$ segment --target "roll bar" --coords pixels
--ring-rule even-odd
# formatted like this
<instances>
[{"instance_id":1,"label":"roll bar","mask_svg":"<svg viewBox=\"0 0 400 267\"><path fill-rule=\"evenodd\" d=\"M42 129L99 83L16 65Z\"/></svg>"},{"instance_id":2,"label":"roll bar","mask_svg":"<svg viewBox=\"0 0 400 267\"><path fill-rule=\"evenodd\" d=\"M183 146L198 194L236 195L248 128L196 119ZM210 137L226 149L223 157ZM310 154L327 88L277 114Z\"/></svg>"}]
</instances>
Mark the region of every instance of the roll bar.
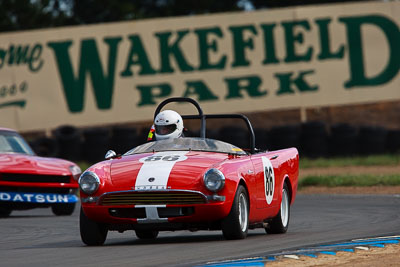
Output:
<instances>
[{"instance_id":1,"label":"roll bar","mask_svg":"<svg viewBox=\"0 0 400 267\"><path fill-rule=\"evenodd\" d=\"M185 119L200 119L201 123L200 136L202 138L206 138L206 119L225 119L229 118L240 119L244 120L249 131L250 137L249 144L250 142L250 153L253 154L255 153L255 136L253 128L249 120L245 115L239 114L204 114L198 102L192 98L182 97L172 97L174 98L169 98L161 102L156 109L154 116L154 119L164 106L172 102L187 102L193 104L196 108L198 112L198 115L183 115L182 118Z\"/></svg>"},{"instance_id":2,"label":"roll bar","mask_svg":"<svg viewBox=\"0 0 400 267\"><path fill-rule=\"evenodd\" d=\"M154 118L154 120L163 107L169 103L174 102L187 102L191 103L195 106L199 114L194 118L197 118L201 120L201 126L200 137L205 138L206 132L206 119L200 106L198 102L193 99L185 97L174 97L165 100L159 104L155 111ZM186 116L182 116L183 119L190 119Z\"/></svg>"}]
</instances>

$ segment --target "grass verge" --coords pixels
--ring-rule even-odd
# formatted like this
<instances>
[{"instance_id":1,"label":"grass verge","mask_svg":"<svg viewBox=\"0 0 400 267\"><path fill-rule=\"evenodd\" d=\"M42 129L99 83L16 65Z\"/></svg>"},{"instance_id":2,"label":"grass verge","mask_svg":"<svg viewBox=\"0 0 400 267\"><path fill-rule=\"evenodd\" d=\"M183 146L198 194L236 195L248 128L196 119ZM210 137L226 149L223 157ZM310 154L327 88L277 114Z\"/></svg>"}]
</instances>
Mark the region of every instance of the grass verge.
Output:
<instances>
[{"instance_id":1,"label":"grass verge","mask_svg":"<svg viewBox=\"0 0 400 267\"><path fill-rule=\"evenodd\" d=\"M400 165L400 154L385 154L383 155L360 156L350 157L326 158L311 159L309 158L300 158L300 168L316 168L333 167L356 166L381 166Z\"/></svg>"},{"instance_id":2,"label":"grass verge","mask_svg":"<svg viewBox=\"0 0 400 267\"><path fill-rule=\"evenodd\" d=\"M94 165L87 162L77 162L78 165L81 169L83 173L86 169L87 169L92 165Z\"/></svg>"},{"instance_id":3,"label":"grass verge","mask_svg":"<svg viewBox=\"0 0 400 267\"><path fill-rule=\"evenodd\" d=\"M390 175L336 175L314 176L309 176L305 177L299 181L299 188L310 186L322 186L326 187L349 186L358 186L362 187L369 186L393 186L400 185L400 174L392 174Z\"/></svg>"}]
</instances>

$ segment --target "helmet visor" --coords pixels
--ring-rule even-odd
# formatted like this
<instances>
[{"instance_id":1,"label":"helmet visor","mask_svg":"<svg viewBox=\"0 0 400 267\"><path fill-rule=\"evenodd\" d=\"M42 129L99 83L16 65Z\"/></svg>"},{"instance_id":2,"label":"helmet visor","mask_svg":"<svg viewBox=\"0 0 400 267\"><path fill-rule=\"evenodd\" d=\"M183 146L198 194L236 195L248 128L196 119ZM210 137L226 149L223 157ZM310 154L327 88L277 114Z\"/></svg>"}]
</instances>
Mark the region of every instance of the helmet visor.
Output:
<instances>
[{"instance_id":1,"label":"helmet visor","mask_svg":"<svg viewBox=\"0 0 400 267\"><path fill-rule=\"evenodd\" d=\"M155 125L155 130L158 135L167 135L173 133L177 128L176 124L173 124L169 125Z\"/></svg>"}]
</instances>

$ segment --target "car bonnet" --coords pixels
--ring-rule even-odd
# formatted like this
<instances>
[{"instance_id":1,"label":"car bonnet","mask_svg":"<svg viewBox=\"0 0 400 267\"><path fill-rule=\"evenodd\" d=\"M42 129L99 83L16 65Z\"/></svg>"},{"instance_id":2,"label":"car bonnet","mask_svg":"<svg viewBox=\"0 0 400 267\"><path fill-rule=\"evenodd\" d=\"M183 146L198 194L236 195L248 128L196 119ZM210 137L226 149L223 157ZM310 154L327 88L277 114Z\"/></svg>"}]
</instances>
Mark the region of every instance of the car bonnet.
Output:
<instances>
[{"instance_id":1,"label":"car bonnet","mask_svg":"<svg viewBox=\"0 0 400 267\"><path fill-rule=\"evenodd\" d=\"M222 162L228 158L228 154L209 152L187 151L167 151L163 152L149 153L126 156L118 160L114 160L111 166L111 176L112 182L119 190L142 189L192 189L196 188L202 180L202 176L206 170L214 166L218 166Z\"/></svg>"},{"instance_id":2,"label":"car bonnet","mask_svg":"<svg viewBox=\"0 0 400 267\"><path fill-rule=\"evenodd\" d=\"M73 165L67 161L59 159L53 158L45 158L41 157L22 154L12 153L2 153L0 156L0 172L10 172L14 173L19 172L36 174L36 173L52 175L69 175L70 171L68 170L68 166Z\"/></svg>"}]
</instances>

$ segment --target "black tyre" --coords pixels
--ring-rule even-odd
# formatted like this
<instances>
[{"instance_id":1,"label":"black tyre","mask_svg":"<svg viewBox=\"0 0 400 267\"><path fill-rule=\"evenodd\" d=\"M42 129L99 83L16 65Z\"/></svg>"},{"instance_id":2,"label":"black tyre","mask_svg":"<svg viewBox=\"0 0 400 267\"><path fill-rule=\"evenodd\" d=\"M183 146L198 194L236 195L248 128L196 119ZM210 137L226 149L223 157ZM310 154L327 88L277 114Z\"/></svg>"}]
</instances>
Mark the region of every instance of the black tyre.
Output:
<instances>
[{"instance_id":1,"label":"black tyre","mask_svg":"<svg viewBox=\"0 0 400 267\"><path fill-rule=\"evenodd\" d=\"M332 126L330 130L329 151L331 156L353 156L357 154L358 130L356 127L345 123L340 123Z\"/></svg>"},{"instance_id":2,"label":"black tyre","mask_svg":"<svg viewBox=\"0 0 400 267\"><path fill-rule=\"evenodd\" d=\"M241 148L249 148L249 139L248 132L242 128L234 126L227 126L229 127L224 127L220 129L219 134L220 138L219 140L232 144Z\"/></svg>"},{"instance_id":3,"label":"black tyre","mask_svg":"<svg viewBox=\"0 0 400 267\"><path fill-rule=\"evenodd\" d=\"M4 207L0 207L0 218L4 218L9 217L10 213L11 215L12 210Z\"/></svg>"},{"instance_id":4,"label":"black tyre","mask_svg":"<svg viewBox=\"0 0 400 267\"><path fill-rule=\"evenodd\" d=\"M286 148L291 147L299 147L300 141L300 134L301 130L299 126L297 125L287 125L285 126L280 126L274 127L269 131L269 135L268 137L270 141L270 145L269 149L272 150L277 150Z\"/></svg>"},{"instance_id":5,"label":"black tyre","mask_svg":"<svg viewBox=\"0 0 400 267\"><path fill-rule=\"evenodd\" d=\"M266 151L268 149L269 145L268 134L269 134L267 130L265 129L260 128L256 128L254 129L255 139L256 139L255 142L256 148L262 151Z\"/></svg>"},{"instance_id":6,"label":"black tyre","mask_svg":"<svg viewBox=\"0 0 400 267\"><path fill-rule=\"evenodd\" d=\"M110 137L110 132L108 128L91 128L83 130L83 134L84 139L83 146L83 155L85 160L92 163L98 162L104 160L104 156L109 149Z\"/></svg>"},{"instance_id":7,"label":"black tyre","mask_svg":"<svg viewBox=\"0 0 400 267\"><path fill-rule=\"evenodd\" d=\"M75 207L75 203L71 203L73 204L62 204L54 205L50 208L52 208L53 215L54 214L57 216L66 216L71 215L74 211Z\"/></svg>"},{"instance_id":8,"label":"black tyre","mask_svg":"<svg viewBox=\"0 0 400 267\"><path fill-rule=\"evenodd\" d=\"M388 133L386 140L386 150L391 153L399 153L400 151L400 130L389 130Z\"/></svg>"},{"instance_id":9,"label":"black tyre","mask_svg":"<svg viewBox=\"0 0 400 267\"><path fill-rule=\"evenodd\" d=\"M138 138L137 129L135 128L121 126L117 126L112 129L111 144L110 148L117 152L122 154L136 146L143 143L145 140L146 135L140 136L144 139L138 142Z\"/></svg>"},{"instance_id":10,"label":"black tyre","mask_svg":"<svg viewBox=\"0 0 400 267\"><path fill-rule=\"evenodd\" d=\"M323 157L327 155L328 149L328 136L325 123L318 121L312 121L310 122L306 122L301 125L300 143L300 147L299 147L301 154L309 157L314 158Z\"/></svg>"},{"instance_id":11,"label":"black tyre","mask_svg":"<svg viewBox=\"0 0 400 267\"><path fill-rule=\"evenodd\" d=\"M359 150L360 154L364 155L383 154L385 151L385 144L387 135L387 131L385 128L381 127L377 127L363 126L365 127L360 127L359 136Z\"/></svg>"},{"instance_id":12,"label":"black tyre","mask_svg":"<svg viewBox=\"0 0 400 267\"><path fill-rule=\"evenodd\" d=\"M235 239L242 239L246 238L248 232L249 224L249 208L248 195L246 189L241 185L239 185L237 190L235 196L230 212L227 217L222 220L222 231L225 238L230 240Z\"/></svg>"},{"instance_id":13,"label":"black tyre","mask_svg":"<svg viewBox=\"0 0 400 267\"><path fill-rule=\"evenodd\" d=\"M105 241L107 236L108 230L104 224L101 224L91 220L85 215L82 208L81 207L80 216L80 231L81 239L86 245L91 246L96 246L103 245Z\"/></svg>"},{"instance_id":14,"label":"black tyre","mask_svg":"<svg viewBox=\"0 0 400 267\"><path fill-rule=\"evenodd\" d=\"M137 238L142 239L154 239L158 237L159 231L151 230L135 230L135 231Z\"/></svg>"},{"instance_id":15,"label":"black tyre","mask_svg":"<svg viewBox=\"0 0 400 267\"><path fill-rule=\"evenodd\" d=\"M53 133L57 142L58 146L58 157L74 161L81 160L81 133L79 129L73 126L69 125L65 125L57 128Z\"/></svg>"},{"instance_id":16,"label":"black tyre","mask_svg":"<svg viewBox=\"0 0 400 267\"><path fill-rule=\"evenodd\" d=\"M32 147L36 154L43 157L57 157L59 150L57 141L53 138L45 137L41 137L37 139L32 143Z\"/></svg>"},{"instance_id":17,"label":"black tyre","mask_svg":"<svg viewBox=\"0 0 400 267\"><path fill-rule=\"evenodd\" d=\"M281 207L276 217L274 217L265 229L268 234L275 234L286 233L288 229L290 216L290 199L288 187L286 183L285 184L282 191L282 196Z\"/></svg>"}]
</instances>

